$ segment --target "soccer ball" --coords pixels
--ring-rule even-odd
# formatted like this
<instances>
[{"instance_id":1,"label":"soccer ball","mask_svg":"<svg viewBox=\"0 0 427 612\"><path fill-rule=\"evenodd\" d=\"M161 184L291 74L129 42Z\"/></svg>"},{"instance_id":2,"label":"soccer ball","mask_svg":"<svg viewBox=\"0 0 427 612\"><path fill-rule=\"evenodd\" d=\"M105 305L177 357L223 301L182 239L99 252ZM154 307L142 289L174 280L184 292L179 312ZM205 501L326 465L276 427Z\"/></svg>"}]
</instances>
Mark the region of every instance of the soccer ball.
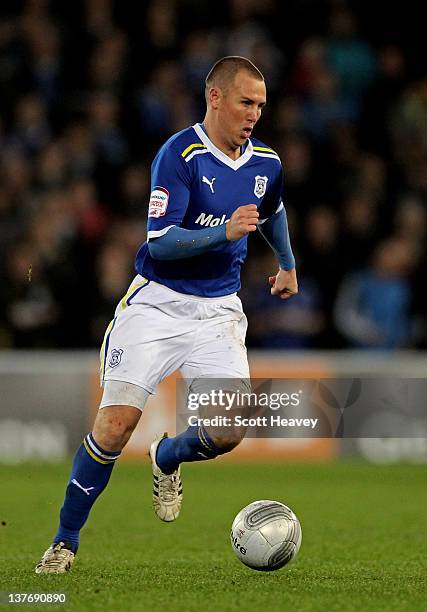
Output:
<instances>
[{"instance_id":1,"label":"soccer ball","mask_svg":"<svg viewBox=\"0 0 427 612\"><path fill-rule=\"evenodd\" d=\"M298 553L302 539L301 527L298 519L291 509L279 501L259 500L253 502L242 509L234 519L231 530L231 543L234 551L240 561L252 569L263 571L271 571L279 569L290 562Z\"/></svg>"}]
</instances>

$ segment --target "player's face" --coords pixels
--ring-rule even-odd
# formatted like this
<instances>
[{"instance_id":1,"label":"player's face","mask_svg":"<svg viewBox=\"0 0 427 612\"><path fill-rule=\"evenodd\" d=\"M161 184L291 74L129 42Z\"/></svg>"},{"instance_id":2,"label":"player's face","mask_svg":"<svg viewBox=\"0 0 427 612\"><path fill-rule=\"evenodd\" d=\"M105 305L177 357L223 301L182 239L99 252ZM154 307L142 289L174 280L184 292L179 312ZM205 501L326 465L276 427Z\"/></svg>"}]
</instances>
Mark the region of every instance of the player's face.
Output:
<instances>
[{"instance_id":1,"label":"player's face","mask_svg":"<svg viewBox=\"0 0 427 612\"><path fill-rule=\"evenodd\" d=\"M234 150L240 147L251 135L254 127L261 115L262 110L266 103L266 89L264 81L259 80L245 71L241 71L236 74L234 82L228 89L226 93L221 96L218 108L218 117L221 128L224 144Z\"/></svg>"}]
</instances>

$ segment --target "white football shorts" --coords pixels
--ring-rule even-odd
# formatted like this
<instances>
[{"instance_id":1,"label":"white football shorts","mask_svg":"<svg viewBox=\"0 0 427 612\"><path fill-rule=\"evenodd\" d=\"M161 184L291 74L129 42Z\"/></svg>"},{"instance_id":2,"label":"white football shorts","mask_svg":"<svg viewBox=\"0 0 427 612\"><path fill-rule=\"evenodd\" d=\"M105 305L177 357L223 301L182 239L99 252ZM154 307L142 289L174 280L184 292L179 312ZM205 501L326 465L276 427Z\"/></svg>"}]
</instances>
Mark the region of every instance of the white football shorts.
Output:
<instances>
[{"instance_id":1,"label":"white football shorts","mask_svg":"<svg viewBox=\"0 0 427 612\"><path fill-rule=\"evenodd\" d=\"M249 369L245 344L247 322L239 297L235 294L217 298L204 298L179 293L137 274L125 295L116 308L114 319L107 328L101 350L101 386L107 381L122 381L140 386L151 394L155 393L157 385L166 377L178 369L184 378L190 381L201 378L219 379L224 378L249 379Z\"/></svg>"}]
</instances>

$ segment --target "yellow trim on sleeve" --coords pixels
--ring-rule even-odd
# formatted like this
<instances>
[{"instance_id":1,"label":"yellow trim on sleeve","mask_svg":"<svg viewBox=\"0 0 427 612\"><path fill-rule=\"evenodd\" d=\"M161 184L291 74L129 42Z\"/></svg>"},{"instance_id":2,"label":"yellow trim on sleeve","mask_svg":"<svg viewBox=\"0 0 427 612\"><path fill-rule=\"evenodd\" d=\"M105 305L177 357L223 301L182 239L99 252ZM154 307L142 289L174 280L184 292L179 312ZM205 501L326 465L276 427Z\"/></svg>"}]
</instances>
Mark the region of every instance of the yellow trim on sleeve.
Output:
<instances>
[{"instance_id":1,"label":"yellow trim on sleeve","mask_svg":"<svg viewBox=\"0 0 427 612\"><path fill-rule=\"evenodd\" d=\"M253 146L253 150L258 151L270 152L275 154L276 155L278 154L272 149L268 147Z\"/></svg>"},{"instance_id":2,"label":"yellow trim on sleeve","mask_svg":"<svg viewBox=\"0 0 427 612\"><path fill-rule=\"evenodd\" d=\"M184 159L185 158L189 152L193 150L195 148L207 148L206 145L205 145L201 143L196 143L189 145L181 154L181 155Z\"/></svg>"}]
</instances>

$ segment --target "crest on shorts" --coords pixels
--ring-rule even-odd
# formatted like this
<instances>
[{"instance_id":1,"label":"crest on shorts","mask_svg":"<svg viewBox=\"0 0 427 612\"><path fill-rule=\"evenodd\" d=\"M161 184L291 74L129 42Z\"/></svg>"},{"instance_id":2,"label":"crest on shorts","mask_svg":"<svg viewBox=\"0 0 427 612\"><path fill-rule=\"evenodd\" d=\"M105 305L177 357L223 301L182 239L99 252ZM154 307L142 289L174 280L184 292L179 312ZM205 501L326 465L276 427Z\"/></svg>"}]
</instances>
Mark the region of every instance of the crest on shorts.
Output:
<instances>
[{"instance_id":1,"label":"crest on shorts","mask_svg":"<svg viewBox=\"0 0 427 612\"><path fill-rule=\"evenodd\" d=\"M267 176L262 176L257 175L255 178L254 194L259 198L263 197L265 195L268 178Z\"/></svg>"},{"instance_id":2,"label":"crest on shorts","mask_svg":"<svg viewBox=\"0 0 427 612\"><path fill-rule=\"evenodd\" d=\"M111 368L113 368L120 364L123 351L122 349L112 349L110 353L108 364Z\"/></svg>"}]
</instances>

